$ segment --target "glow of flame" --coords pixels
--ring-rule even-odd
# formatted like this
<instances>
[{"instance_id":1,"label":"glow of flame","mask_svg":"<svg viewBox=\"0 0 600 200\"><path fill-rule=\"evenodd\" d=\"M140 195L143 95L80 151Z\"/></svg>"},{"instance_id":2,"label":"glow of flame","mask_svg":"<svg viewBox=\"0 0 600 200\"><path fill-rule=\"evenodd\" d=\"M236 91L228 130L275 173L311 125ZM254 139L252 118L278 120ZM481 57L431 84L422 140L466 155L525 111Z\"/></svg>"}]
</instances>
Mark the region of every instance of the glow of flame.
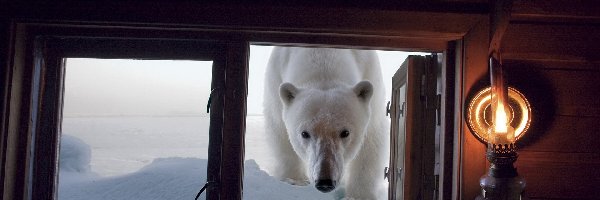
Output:
<instances>
[{"instance_id":1,"label":"glow of flame","mask_svg":"<svg viewBox=\"0 0 600 200\"><path fill-rule=\"evenodd\" d=\"M507 114L505 108L505 107L502 101L498 101L495 114L494 131L497 133L507 133L508 131L508 123Z\"/></svg>"}]
</instances>

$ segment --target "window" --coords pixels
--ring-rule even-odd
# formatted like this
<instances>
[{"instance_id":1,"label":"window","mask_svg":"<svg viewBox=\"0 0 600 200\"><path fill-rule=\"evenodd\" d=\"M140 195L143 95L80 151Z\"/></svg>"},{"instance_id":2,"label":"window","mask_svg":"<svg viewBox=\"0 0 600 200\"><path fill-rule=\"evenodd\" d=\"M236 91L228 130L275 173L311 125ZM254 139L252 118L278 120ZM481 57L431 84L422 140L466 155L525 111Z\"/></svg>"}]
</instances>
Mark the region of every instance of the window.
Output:
<instances>
[{"instance_id":1,"label":"window","mask_svg":"<svg viewBox=\"0 0 600 200\"><path fill-rule=\"evenodd\" d=\"M93 199L189 199L196 194L196 188L205 184L207 166L210 116L205 110L210 94L211 77L212 65L210 61L161 60L68 58L64 60L66 70L65 74L62 128L60 143L59 161L58 200Z\"/></svg>"},{"instance_id":2,"label":"window","mask_svg":"<svg viewBox=\"0 0 600 200\"><path fill-rule=\"evenodd\" d=\"M65 96L62 96L62 87L70 89L70 85L66 85L61 80L65 77L69 77L67 72L76 70L78 67L70 67L68 63L75 63L85 61L84 59L68 58L71 57L99 57L103 61L110 61L115 58L131 58L144 59L165 58L169 59L173 57L165 56L162 51L153 52L148 55L144 55L144 52L135 49L140 49L147 48L148 46L156 48L157 44L164 45L172 42L159 41L145 40L136 41L113 39L63 39L45 38L38 41L45 44L43 51L47 52L51 51L54 53L49 53L44 55L40 55L41 63L38 70L45 71L54 71L56 76L61 78L51 80L59 85L47 84L43 85L46 87L55 87L55 92L64 99L62 107L66 110L60 112L64 117L62 121L62 129L63 133L74 131L77 132L76 126L73 122L78 120L77 124L81 125L90 122L90 117L99 117L97 116L84 116L86 113L78 113L74 107L79 106L76 104L71 104L73 100L69 90L65 90ZM208 167L205 178L208 183L207 197L210 199L212 195L224 195L219 190L224 189L214 183L224 184L228 180L235 180L230 177L223 177L223 173L214 173L217 171L223 172L224 169L230 169L237 168L233 165L228 166L229 162L222 162L228 153L233 158L237 157L241 158L240 152L245 149L239 147L238 151L233 151L227 147L236 146L235 142L251 141L255 139L255 135L248 134L245 138L231 133L227 134L228 129L234 129L228 131L239 131L240 135L244 131L243 127L243 123L233 123L234 121L244 119L245 116L239 114L246 114L235 111L227 110L232 108L223 105L227 102L219 101L219 97L224 98L220 95L228 95L237 96L245 92L244 88L245 82L237 86L239 87L232 87L227 83L223 84L219 87L219 82L224 80L219 78L219 71L227 70L227 66L219 68L219 61L224 59L216 56L212 60L216 61L212 64L213 72L207 72L202 74L213 74L212 86L210 95L211 97L211 115L219 115L219 110L215 113L215 108L223 108L220 113L231 113L230 119L227 119L227 116L219 117L210 120L210 128L202 127L205 129L210 129L210 138L203 141L210 140L210 142L207 146L209 152L207 165ZM122 183L131 184L132 187L138 185L130 182L136 180L127 178L137 174L123 174L130 164L115 164L120 166L117 170L110 171L110 169L96 170L89 170L96 173L95 175L78 176L71 176L72 172L60 171L67 166L80 172L87 166L69 166L71 163L68 162L64 163L60 163L60 168L55 170L62 173L62 178L57 181L63 181L58 183L58 195L59 199L72 199L81 197L84 193L88 195L89 190L95 191L102 190L103 185L108 185L112 192L116 189L110 185L120 182L120 178ZM128 115L128 112L120 113L116 110L122 110L126 108L117 109L105 108L101 106L87 106L82 110L88 109L88 112L95 112L90 110L97 109L98 115L103 115L104 119L92 119L97 123L115 123L115 121L126 124L129 126L135 124L137 119L130 118L124 119L107 119L107 117L117 115ZM79 135L83 141L68 135L63 135L61 148L66 152L59 152L63 158L68 158L69 152L65 147L80 146L84 146L83 150L85 151L86 143L91 143L93 148L102 148L92 143L101 142L98 138L85 141L85 137L92 138L91 136ZM131 157L141 152L129 152L124 149L120 149L118 155L109 156L103 155L101 151L93 151L96 156L92 156L92 166L100 165L101 162L94 159L99 158L121 159L117 157ZM135 192L129 189L124 190L116 190L119 196L130 194L132 195L141 194L150 195L150 196L137 195L137 197L151 197L151 195L159 195L165 197L172 193L155 193L144 191ZM138 117L142 115L160 115L160 113L154 113L153 109L160 109L161 105L154 105L148 108L129 111ZM161 169L160 165L182 164L171 160L154 160L154 162L146 167L152 168L158 166L158 173L161 170L165 171L167 169ZM205 55L205 57L201 56L195 59L210 59L213 51L219 48L208 48L208 53L205 53L208 47L199 45L197 50L200 55ZM258 166L252 168L252 163L247 163L246 168L246 175L256 175L256 172L261 173ZM132 135L143 133L150 129L135 127L130 127L124 131L132 131ZM116 88L120 86L113 86L114 90L119 90L136 83L128 83L115 79L112 83L120 84L122 88ZM190 41L176 41L174 46L175 50L182 47L176 45L181 45L187 47L191 46ZM246 127L251 127L256 125L253 121L260 121L260 119L253 119L257 116L251 116L247 118ZM118 52L119 47L123 45L127 45L131 46L132 44L136 47L130 48L128 52ZM116 71L112 73L133 77L144 78L139 74L133 74L127 75L122 71ZM246 143L245 146L248 146L248 152L255 151L254 147L261 146L256 144ZM151 129L155 131L160 128L158 118L154 116L152 120L155 121L152 125L159 125ZM98 93L107 92L100 89L88 89L83 91ZM243 180L241 176L242 169L239 169L239 172L228 172L237 176L239 180ZM48 146L41 144L36 145L40 152L42 148L50 149L53 145ZM119 141L131 140L124 144L126 145L136 141L131 138L122 138ZM53 100L52 105L55 105L60 98L52 99L43 98L48 101ZM149 158L141 158L141 162L149 162L155 157ZM392 66L387 66L384 71L392 71L396 68ZM109 176L112 175L123 175L115 178L102 178L102 176ZM158 155L166 152L154 153L148 152L149 150L145 149L145 154L153 154ZM136 96L134 91L129 93L122 93L121 96L131 95ZM204 181L200 175L194 182L200 187L198 180ZM190 195L189 187L186 192L179 192L174 194L182 195L186 193ZM160 62L157 60L140 60L139 62ZM139 162L136 167L134 163L130 170L133 171L140 166ZM157 171L147 171L141 170L140 173L152 173ZM397 63L391 65L397 65L401 59L391 59ZM328 199L326 195L321 194L317 192L315 194L323 196L324 199ZM307 191L315 192L314 188L308 187ZM100 84L94 80L87 77L88 81ZM84 97L95 99L95 97L89 94ZM110 198L110 196L100 193L99 196ZM82 164L81 161L76 159L74 164ZM232 90L222 90L223 86L225 88L236 88ZM254 154L247 154L248 158L252 159ZM99 78L102 74L96 74L93 78ZM253 198L252 193L248 191L248 197ZM105 131L110 133L110 128L104 128ZM49 111L51 105L42 111ZM250 111L253 113L257 110L253 107ZM225 137L230 137L235 140L226 140ZM148 66L145 71L153 71ZM108 104L111 100L107 100L102 104ZM123 70L126 67L120 67L115 69ZM173 113L182 112L181 108L179 111L171 111ZM155 85L152 88L162 87L163 86ZM213 165L215 171L211 171L211 165ZM397 58L399 55L392 55L391 57ZM384 90L389 94L390 88ZM193 59L193 57L183 57L187 59ZM68 79L66 84L70 84L70 79ZM388 81L390 76L383 79ZM42 116L40 123L45 120ZM95 49L101 49L104 47L105 49L98 51ZM90 69L84 71L91 73ZM197 104L202 104L205 102L201 101ZM45 135L49 133L44 132L40 132ZM390 52L382 52L383 55ZM382 186L385 181L382 178ZM81 185L88 188L80 188ZM343 192L336 195L344 195ZM184 154L190 155L189 151ZM48 115L52 113L41 113ZM161 148L155 151L162 151ZM264 158L257 158L257 160L264 159ZM253 180L251 177L246 180ZM37 187L45 188L42 185ZM48 61L58 61L53 63ZM121 136L115 136L111 136L117 138ZM62 183L65 187L60 187ZM132 117L130 116L120 116L123 117ZM83 160L87 159L84 155ZM392 74L388 72L383 74ZM77 76L73 76L72 78L77 78ZM95 184L101 186L92 186ZM262 196L256 198L265 198ZM116 49L117 52L111 51ZM57 132L55 137L60 133ZM35 171L36 165L33 166ZM97 176L91 178L89 176ZM153 190L147 188L145 190ZM254 49L259 48L254 46ZM222 177L218 178L219 174ZM104 70L108 69L106 66ZM66 73L63 71L67 69ZM143 101L141 99L136 101ZM44 88L43 90L49 91ZM81 46L77 44L83 44ZM89 63L84 65L90 65ZM174 68L170 70L176 70ZM239 74L234 76L240 76ZM57 109L55 106L53 109ZM51 117L49 119L55 119ZM235 127L236 125L241 127ZM48 158L50 161L52 158ZM125 193L121 191L127 191ZM204 85L206 86L207 81ZM84 165L87 163L83 162ZM173 49L168 49L172 51ZM110 84L105 85L110 86ZM52 127L47 127L51 129Z\"/></svg>"},{"instance_id":3,"label":"window","mask_svg":"<svg viewBox=\"0 0 600 200\"><path fill-rule=\"evenodd\" d=\"M36 80L40 85L34 89L35 93L39 94L39 98L34 98L34 106L39 104L40 112L32 112L33 125L32 134L33 157L37 158L29 161L33 173L42 173L47 176L40 175L32 177L29 195L36 198L49 199L55 198L57 194L54 189L57 185L58 163L58 151L61 122L65 122L65 131L73 131L72 122L73 110L86 110L90 112L98 112L102 115L121 115L120 110L129 109L131 115L156 115L161 113L160 104L150 107L134 109L126 107L115 108L103 105L74 109L78 105L70 104L66 106L66 119L62 121L63 93L65 70L65 64L82 61L74 58L101 58L105 61L112 59L143 59L136 62L156 62L160 59L201 60L212 60L212 64L207 64L210 69L197 76L209 80L198 86L209 90L205 93L211 96L210 112L211 120L204 125L210 123L209 136L209 144L207 170L202 170L207 176L205 180L199 180L202 184L206 181L213 181L220 178L221 161L221 155L220 149L223 139L222 135L224 118L230 117L223 114L223 105L228 105L235 108L230 102L224 100L224 96L231 95L222 91L228 82L224 82L224 77L227 72L236 72L236 67L230 63L224 63L224 54L226 48L222 44L197 40L176 40L142 39L138 40L99 38L37 38L36 43L36 57L32 71ZM120 90L139 83L126 83L114 78L111 83L122 84L121 88L113 88L106 90L99 89L86 92L108 93ZM71 138L65 143L65 147L84 146L81 141ZM123 78L133 77L138 78L144 78L142 74L127 74L122 71L113 73L119 74ZM206 112L206 99L196 103L197 107ZM99 78L100 74L86 78L94 84L103 84L109 86L112 84L97 82L91 78ZM183 110L172 109L166 112L163 107L162 112L178 113ZM131 92L123 95L137 96L144 93ZM127 156L128 152L121 149L118 156ZM147 130L131 128L127 129L139 133ZM109 174L122 173L106 170L99 173ZM208 195L219 195L211 188ZM66 103L72 103L73 99L67 96ZM165 86L153 85L153 90ZM147 65L144 72L151 71ZM102 152L96 152L98 156L102 157ZM168 70L160 75L168 75ZM160 122L159 118L154 118L155 122ZM117 69L121 70L127 68L123 66ZM85 96L90 98L94 95L89 94ZM83 86L84 84L66 86ZM116 120L105 120L109 123ZM153 127L154 131L161 127ZM111 132L110 128L104 131ZM93 142L102 142L95 139ZM158 81L155 76L153 81ZM166 103L176 102L172 100ZM168 161L161 164L169 164ZM72 72L75 68L68 70ZM106 104L111 102L100 102ZM158 154L165 152L154 152ZM131 125L134 121L126 125ZM133 143L137 141L127 141Z\"/></svg>"},{"instance_id":4,"label":"window","mask_svg":"<svg viewBox=\"0 0 600 200\"><path fill-rule=\"evenodd\" d=\"M60 129L60 117L62 78L63 74L62 59L70 57L166 59L213 60L211 119L211 133L220 133L210 138L214 155L213 164L208 166L208 178L215 181L207 189L208 199L241 199L242 187L244 136L246 109L248 41L263 41L267 43L305 44L312 43L338 47L349 45L371 48L377 47L444 51L448 41L461 38L479 18L464 21L466 25L454 28L453 22L443 28L434 25L397 32L403 27L381 28L386 19L372 26L364 23L363 13L349 19L367 27L341 23L342 28L328 29L324 27L310 29L300 24L291 24L299 29L278 29L277 22L270 21L261 29L245 24L240 27L250 28L246 32L230 25L205 27L169 24L170 18L164 26L157 24L134 24L111 22L101 24L62 22L50 25L45 22L30 23L17 20L12 28L14 46L10 50L13 55L8 75L11 85L2 87L11 94L5 98L10 111L3 114L4 131L2 151L3 173L5 197L15 199L52 199L55 195L58 147L57 141ZM468 15L436 15L426 20L436 24L472 17ZM227 20L213 22L198 20L197 23L218 24ZM367 14L385 19L389 14ZM436 37L426 37L447 30Z\"/></svg>"}]
</instances>

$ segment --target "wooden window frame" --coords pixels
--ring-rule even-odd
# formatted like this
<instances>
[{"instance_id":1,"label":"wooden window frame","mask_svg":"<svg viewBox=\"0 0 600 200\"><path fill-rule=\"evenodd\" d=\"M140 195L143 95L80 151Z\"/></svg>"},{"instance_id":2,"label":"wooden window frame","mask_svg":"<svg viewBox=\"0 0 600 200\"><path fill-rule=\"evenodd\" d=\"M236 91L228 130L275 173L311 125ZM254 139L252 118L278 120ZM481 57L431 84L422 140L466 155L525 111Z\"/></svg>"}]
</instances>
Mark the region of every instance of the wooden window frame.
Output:
<instances>
[{"instance_id":1,"label":"wooden window frame","mask_svg":"<svg viewBox=\"0 0 600 200\"><path fill-rule=\"evenodd\" d=\"M451 167L445 158L445 168L452 170L440 183L440 197L445 198L460 199L469 198L477 192L464 186L472 184L472 177L477 177L485 172L485 159L479 154L476 159L468 156L483 152L483 146L475 144L462 118L462 109L466 92L473 84L473 74L484 74L480 65L486 63L488 52L480 50L488 46L488 25L485 4L472 5L476 10L463 13L425 10L408 8L391 10L376 8L363 9L339 7L297 8L282 6L249 6L197 5L179 4L152 20L146 9L153 10L154 4L115 3L104 5L83 2L78 5L38 5L8 4L11 14L2 15L1 25L8 28L8 47L0 61L7 66L1 75L6 78L0 91L2 95L0 156L2 188L3 197L15 199L45 199L53 189L43 184L50 183L53 188L54 174L51 167L56 165L56 160L38 161L39 166L27 162L35 158L36 144L49 143L53 156L57 154L56 136L47 137L32 137L32 130L51 129L60 121L52 109L45 109L42 105L56 106L60 97L56 92L61 83L39 77L51 77L58 71L35 74L36 67L59 62L55 60L49 60L44 63L36 63L36 55L40 39L58 37L85 38L118 38L131 40L146 39L207 40L224 44L225 52L222 56L226 65L224 88L218 94L223 104L222 141L225 147L221 149L220 185L218 195L223 199L242 199L245 118L248 68L248 43L310 46L353 47L369 49L390 49L441 52L455 57L446 57L442 77L445 84L442 100L442 120L443 134L452 137L442 138L443 143L454 147L443 147L444 157L452 156ZM124 9L118 10L125 18L103 17L99 12L116 6ZM51 116L35 127L31 120L40 119L38 114ZM250 12L254 17L237 23L229 18L242 19ZM280 21L281 17L300 20L290 21ZM182 9L183 16L173 14ZM320 21L322 16L328 16L325 21ZM46 92L50 96L38 96ZM89 11L95 7L99 11Z\"/></svg>"}]
</instances>

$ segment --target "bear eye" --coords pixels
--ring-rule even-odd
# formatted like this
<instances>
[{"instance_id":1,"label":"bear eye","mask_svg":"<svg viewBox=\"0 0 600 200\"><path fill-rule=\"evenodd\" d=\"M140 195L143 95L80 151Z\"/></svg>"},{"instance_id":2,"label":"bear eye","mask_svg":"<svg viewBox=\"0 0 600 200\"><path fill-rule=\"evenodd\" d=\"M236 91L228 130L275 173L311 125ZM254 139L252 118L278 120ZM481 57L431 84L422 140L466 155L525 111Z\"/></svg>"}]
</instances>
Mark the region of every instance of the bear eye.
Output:
<instances>
[{"instance_id":1,"label":"bear eye","mask_svg":"<svg viewBox=\"0 0 600 200\"><path fill-rule=\"evenodd\" d=\"M347 130L343 130L345 131L342 131L340 135L342 137L340 138L345 138L349 136L350 132Z\"/></svg>"},{"instance_id":2,"label":"bear eye","mask_svg":"<svg viewBox=\"0 0 600 200\"><path fill-rule=\"evenodd\" d=\"M301 133L301 136L306 139L310 138L310 134L308 132L304 131Z\"/></svg>"}]
</instances>

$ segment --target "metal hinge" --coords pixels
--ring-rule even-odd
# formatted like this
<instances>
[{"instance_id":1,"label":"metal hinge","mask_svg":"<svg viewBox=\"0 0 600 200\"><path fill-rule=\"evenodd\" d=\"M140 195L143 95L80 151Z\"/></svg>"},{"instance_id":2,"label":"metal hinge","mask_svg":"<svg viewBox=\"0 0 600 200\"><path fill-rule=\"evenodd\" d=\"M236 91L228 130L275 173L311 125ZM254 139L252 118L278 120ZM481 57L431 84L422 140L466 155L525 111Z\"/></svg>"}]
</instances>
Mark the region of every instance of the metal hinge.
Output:
<instances>
[{"instance_id":1,"label":"metal hinge","mask_svg":"<svg viewBox=\"0 0 600 200\"><path fill-rule=\"evenodd\" d=\"M402 102L402 103L398 109L398 112L399 116L405 117L404 116L405 106L406 102Z\"/></svg>"},{"instance_id":2,"label":"metal hinge","mask_svg":"<svg viewBox=\"0 0 600 200\"><path fill-rule=\"evenodd\" d=\"M396 109L398 117L399 116L404 116L405 103L407 102L402 102L402 104L398 105L397 109ZM386 107L386 116L390 116L390 118L392 118L391 113L391 103L389 100Z\"/></svg>"},{"instance_id":3,"label":"metal hinge","mask_svg":"<svg viewBox=\"0 0 600 200\"><path fill-rule=\"evenodd\" d=\"M391 102L392 101L388 101L385 110L386 108L386 116L390 116L391 117L390 113L391 111L391 106L390 108Z\"/></svg>"},{"instance_id":4,"label":"metal hinge","mask_svg":"<svg viewBox=\"0 0 600 200\"><path fill-rule=\"evenodd\" d=\"M389 167L385 167L384 170L384 179L387 179L388 181L388 183L391 179L390 174ZM397 180L401 180L402 178L402 168L397 168L396 171L396 176Z\"/></svg>"},{"instance_id":5,"label":"metal hinge","mask_svg":"<svg viewBox=\"0 0 600 200\"><path fill-rule=\"evenodd\" d=\"M389 177L389 169L390 168L386 167L384 169L384 179L387 179L389 183L390 180Z\"/></svg>"}]
</instances>

